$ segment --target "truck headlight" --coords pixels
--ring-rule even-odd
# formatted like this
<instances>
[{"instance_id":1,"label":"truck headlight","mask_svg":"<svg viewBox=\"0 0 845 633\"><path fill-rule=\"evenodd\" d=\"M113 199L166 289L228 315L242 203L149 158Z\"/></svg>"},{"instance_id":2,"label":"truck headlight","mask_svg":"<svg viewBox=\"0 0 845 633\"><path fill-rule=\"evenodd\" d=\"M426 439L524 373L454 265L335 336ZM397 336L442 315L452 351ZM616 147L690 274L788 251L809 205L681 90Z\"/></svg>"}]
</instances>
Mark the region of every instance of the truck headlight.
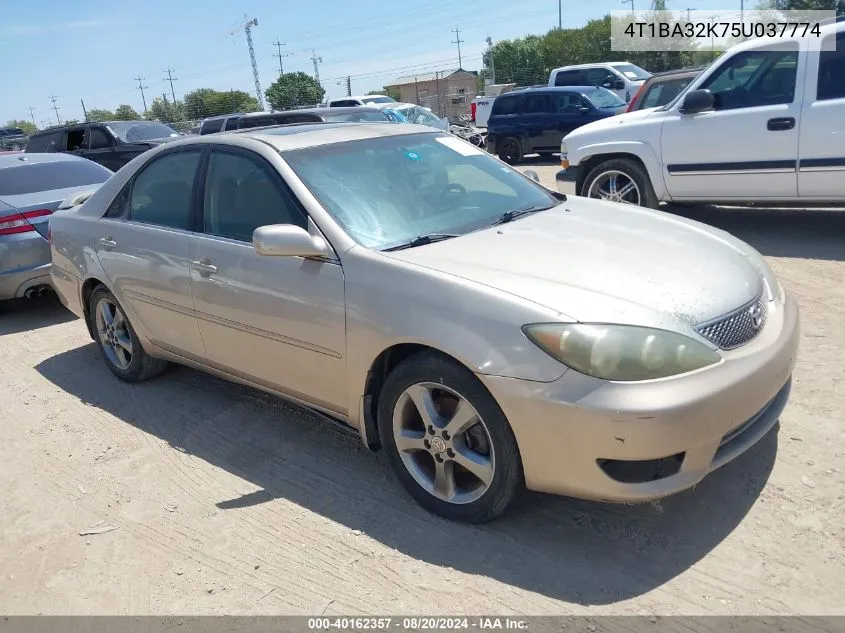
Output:
<instances>
[{"instance_id":1,"label":"truck headlight","mask_svg":"<svg viewBox=\"0 0 845 633\"><path fill-rule=\"evenodd\" d=\"M569 167L568 153L566 144L562 139L560 147L561 161L561 166L565 169Z\"/></svg>"},{"instance_id":2,"label":"truck headlight","mask_svg":"<svg viewBox=\"0 0 845 633\"><path fill-rule=\"evenodd\" d=\"M718 353L706 345L684 335L664 330L627 325L542 323L523 326L523 331L532 342L545 352L560 362L582 373L606 380L629 382L662 378L685 373L719 363L721 358Z\"/></svg>"}]
</instances>

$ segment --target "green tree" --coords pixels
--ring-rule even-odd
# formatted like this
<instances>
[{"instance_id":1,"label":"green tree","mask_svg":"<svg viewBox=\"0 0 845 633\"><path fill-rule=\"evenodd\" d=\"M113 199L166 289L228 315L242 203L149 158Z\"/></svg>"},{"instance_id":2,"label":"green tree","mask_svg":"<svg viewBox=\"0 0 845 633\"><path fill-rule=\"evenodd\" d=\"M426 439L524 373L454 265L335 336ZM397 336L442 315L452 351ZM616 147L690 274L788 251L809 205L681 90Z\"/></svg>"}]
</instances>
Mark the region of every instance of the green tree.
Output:
<instances>
[{"instance_id":1,"label":"green tree","mask_svg":"<svg viewBox=\"0 0 845 633\"><path fill-rule=\"evenodd\" d=\"M88 121L107 121L115 119L115 114L111 111L104 109L99 109L95 108L87 111L87 117Z\"/></svg>"},{"instance_id":2,"label":"green tree","mask_svg":"<svg viewBox=\"0 0 845 633\"><path fill-rule=\"evenodd\" d=\"M490 67L490 56L492 56L496 79L496 83L515 83L521 85L530 85L544 83L548 80L548 71L543 54L543 37L533 35L513 40L503 40L498 42L484 54L484 63L485 67Z\"/></svg>"},{"instance_id":3,"label":"green tree","mask_svg":"<svg viewBox=\"0 0 845 633\"><path fill-rule=\"evenodd\" d=\"M778 11L819 11L824 10L831 11L835 10L837 16L845 14L845 0L766 0L761 4L761 8L772 9Z\"/></svg>"},{"instance_id":4,"label":"green tree","mask_svg":"<svg viewBox=\"0 0 845 633\"><path fill-rule=\"evenodd\" d=\"M6 122L6 127L20 128L25 134L32 134L38 131L38 127L30 121L22 120L10 120Z\"/></svg>"},{"instance_id":5,"label":"green tree","mask_svg":"<svg viewBox=\"0 0 845 633\"><path fill-rule=\"evenodd\" d=\"M195 90L185 95L184 102L187 117L191 119L198 119L237 112L252 112L260 109L257 99L246 92L240 90L218 91L212 89L205 88Z\"/></svg>"},{"instance_id":6,"label":"green tree","mask_svg":"<svg viewBox=\"0 0 845 633\"><path fill-rule=\"evenodd\" d=\"M63 121L62 125L74 125L79 123L79 120L75 119L68 119L64 121Z\"/></svg>"},{"instance_id":7,"label":"green tree","mask_svg":"<svg viewBox=\"0 0 845 633\"><path fill-rule=\"evenodd\" d=\"M315 79L303 72L283 73L265 92L268 101L273 109L277 110L288 109L300 106L314 105L322 102L326 92Z\"/></svg>"},{"instance_id":8,"label":"green tree","mask_svg":"<svg viewBox=\"0 0 845 633\"><path fill-rule=\"evenodd\" d=\"M162 98L156 96L144 116L145 119L167 122L181 121L185 120L185 110L184 103L177 101L174 103L168 100L166 101Z\"/></svg>"},{"instance_id":9,"label":"green tree","mask_svg":"<svg viewBox=\"0 0 845 633\"><path fill-rule=\"evenodd\" d=\"M139 120L142 117L129 105L125 104L121 104L116 109L114 113L114 120L127 121Z\"/></svg>"}]
</instances>

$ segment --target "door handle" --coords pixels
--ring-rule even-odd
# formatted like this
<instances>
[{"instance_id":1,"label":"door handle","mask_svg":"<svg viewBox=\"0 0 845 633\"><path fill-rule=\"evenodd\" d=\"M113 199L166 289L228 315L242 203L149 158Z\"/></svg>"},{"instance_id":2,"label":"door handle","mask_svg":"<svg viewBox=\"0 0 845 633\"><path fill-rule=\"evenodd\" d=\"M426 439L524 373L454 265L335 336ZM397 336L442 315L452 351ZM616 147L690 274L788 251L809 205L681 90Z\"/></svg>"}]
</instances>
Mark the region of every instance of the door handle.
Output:
<instances>
[{"instance_id":1,"label":"door handle","mask_svg":"<svg viewBox=\"0 0 845 633\"><path fill-rule=\"evenodd\" d=\"M780 117L768 120L767 125L767 129L770 131L780 131L793 129L795 125L795 118L791 117Z\"/></svg>"},{"instance_id":2,"label":"door handle","mask_svg":"<svg viewBox=\"0 0 845 633\"><path fill-rule=\"evenodd\" d=\"M118 244L113 240L112 240L110 236L106 236L108 237L103 237L98 239L98 243L105 248L110 249L115 248Z\"/></svg>"},{"instance_id":3,"label":"door handle","mask_svg":"<svg viewBox=\"0 0 845 633\"><path fill-rule=\"evenodd\" d=\"M210 261L208 258L204 258L201 260L191 260L191 266L198 271L204 276L208 276L212 274L217 272L217 267L210 263Z\"/></svg>"}]
</instances>

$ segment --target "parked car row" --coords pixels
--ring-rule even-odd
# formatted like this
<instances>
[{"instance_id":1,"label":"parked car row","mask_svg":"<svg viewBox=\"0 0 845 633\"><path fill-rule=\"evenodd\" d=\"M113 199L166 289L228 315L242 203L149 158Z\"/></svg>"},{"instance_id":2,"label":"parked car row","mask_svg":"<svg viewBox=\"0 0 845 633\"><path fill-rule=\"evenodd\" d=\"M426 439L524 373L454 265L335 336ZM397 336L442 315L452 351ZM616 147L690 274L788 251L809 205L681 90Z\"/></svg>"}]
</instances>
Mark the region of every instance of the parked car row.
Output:
<instances>
[{"instance_id":1,"label":"parked car row","mask_svg":"<svg viewBox=\"0 0 845 633\"><path fill-rule=\"evenodd\" d=\"M641 502L685 490L753 445L773 427L787 401L799 332L797 306L758 253L739 240L695 222L605 201L571 198L547 188L480 149L440 130L403 123L321 123L254 128L239 133L182 137L153 148L83 195L89 199L49 215L52 282L63 304L81 318L111 372L123 381L142 381L162 372L169 362L184 364L287 398L357 432L367 448L385 450L395 474L410 495L426 509L449 519L476 522L500 516L524 488L605 501ZM53 153L43 160L86 161Z\"/></svg>"},{"instance_id":2,"label":"parked car row","mask_svg":"<svg viewBox=\"0 0 845 633\"><path fill-rule=\"evenodd\" d=\"M577 194L655 208L662 202L761 203L840 203L845 201L845 153L841 141L845 133L845 16L821 27L821 45L797 37L781 39L775 46L769 39L751 40L733 47L701 72L692 71L682 79L687 86L679 87L672 76L656 79L652 88L667 92L676 96L663 106L650 109L651 90L636 100L634 110L609 121L592 122L567 134L560 144L563 170L557 174L559 183L574 183Z\"/></svg>"}]
</instances>

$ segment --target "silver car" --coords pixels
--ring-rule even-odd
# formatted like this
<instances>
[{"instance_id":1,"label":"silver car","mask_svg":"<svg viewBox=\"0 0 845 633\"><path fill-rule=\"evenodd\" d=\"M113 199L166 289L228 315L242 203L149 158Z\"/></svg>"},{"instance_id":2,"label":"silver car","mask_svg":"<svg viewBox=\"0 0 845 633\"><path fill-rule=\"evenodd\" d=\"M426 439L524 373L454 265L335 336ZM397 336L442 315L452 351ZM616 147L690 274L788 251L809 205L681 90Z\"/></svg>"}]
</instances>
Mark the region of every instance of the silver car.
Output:
<instances>
[{"instance_id":1,"label":"silver car","mask_svg":"<svg viewBox=\"0 0 845 633\"><path fill-rule=\"evenodd\" d=\"M80 208L52 216L53 281L65 305L82 318L112 373L123 380L138 381L159 374L170 360L281 395L356 428L367 447L384 449L401 483L422 506L449 519L478 522L501 514L522 488L615 502L645 501L686 489L754 444L774 426L787 401L799 334L799 310L757 251L724 232L664 213L555 193L459 138L423 127L404 124L321 124L283 127L181 140L143 154L114 176Z\"/></svg>"},{"instance_id":2,"label":"silver car","mask_svg":"<svg viewBox=\"0 0 845 633\"><path fill-rule=\"evenodd\" d=\"M64 154L29 154L0 154L0 300L45 294L49 289L50 248L48 242L48 221L50 216L66 198L95 189L113 174L110 170L86 159Z\"/></svg>"}]
</instances>

